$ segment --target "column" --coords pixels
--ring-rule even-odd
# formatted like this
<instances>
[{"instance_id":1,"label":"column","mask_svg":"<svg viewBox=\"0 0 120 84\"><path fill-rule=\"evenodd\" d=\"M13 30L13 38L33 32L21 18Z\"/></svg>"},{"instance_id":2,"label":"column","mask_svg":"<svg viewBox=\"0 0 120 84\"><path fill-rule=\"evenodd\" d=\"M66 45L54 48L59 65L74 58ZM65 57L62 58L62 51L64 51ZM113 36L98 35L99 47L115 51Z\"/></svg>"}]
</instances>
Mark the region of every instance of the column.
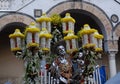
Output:
<instances>
[{"instance_id":1,"label":"column","mask_svg":"<svg viewBox=\"0 0 120 84\"><path fill-rule=\"evenodd\" d=\"M108 58L109 56L109 64L110 74L110 78L114 76L115 74L116 76L116 63L115 56L117 52L115 51L110 51L109 54Z\"/></svg>"}]
</instances>

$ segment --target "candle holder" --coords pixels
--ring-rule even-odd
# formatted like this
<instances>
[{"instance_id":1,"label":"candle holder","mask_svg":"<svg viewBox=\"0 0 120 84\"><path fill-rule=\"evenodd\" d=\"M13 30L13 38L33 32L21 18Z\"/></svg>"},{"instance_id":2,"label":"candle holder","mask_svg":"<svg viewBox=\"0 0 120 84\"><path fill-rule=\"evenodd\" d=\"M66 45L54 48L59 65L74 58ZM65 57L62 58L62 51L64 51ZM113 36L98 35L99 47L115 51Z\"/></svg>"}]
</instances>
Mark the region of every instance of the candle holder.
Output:
<instances>
[{"instance_id":1,"label":"candle holder","mask_svg":"<svg viewBox=\"0 0 120 84\"><path fill-rule=\"evenodd\" d=\"M24 84L57 84L61 82L61 81L59 77L61 77L67 81L69 83L75 83L80 82L78 83L86 82L87 84L87 78L91 79L89 76L94 75L93 72L95 72L95 70L94 68L96 64L95 59L99 58L100 55L103 50L102 47L102 43L103 35L99 34L97 30L92 28L90 28L89 24L85 24L83 28L78 33L78 35L75 35L74 32L74 28L75 20L71 17L69 13L68 14L67 12L65 17L61 19L63 30L63 31L62 33L59 31L57 29L51 33L51 23L52 19L46 16L45 12L41 17L36 19L37 23L32 22L31 24L27 26L24 32L25 33L21 33L19 29L16 29L14 33L9 35L10 40L11 50L17 58L24 60L25 69L25 73L23 81ZM60 54L57 53L58 56L54 55L52 52L52 56L51 53L51 48L52 46L60 42L61 40L65 41L66 45L66 49L67 53L65 55L67 56L59 57ZM48 68L46 59L50 54L52 59L56 59L58 57L58 59L53 63L51 63L51 67ZM82 41L82 45L79 49L78 40L79 39L83 40ZM51 46L51 40L54 36L55 41L53 45ZM68 69L66 71L60 66L58 66L62 64L62 66ZM55 73L56 74L57 74L56 78L51 75ZM71 67L73 67L74 70L72 71ZM64 35L64 37L62 37L62 34L63 33ZM65 71L63 72L59 73L61 72L59 71ZM64 53L62 50L61 53ZM53 70L53 73L50 72ZM69 75L68 73L67 71L69 71ZM65 78L62 76L66 76ZM57 23L54 21L53 21L53 22ZM67 80L65 79L68 78ZM69 64L70 62L70 66Z\"/></svg>"},{"instance_id":2,"label":"candle holder","mask_svg":"<svg viewBox=\"0 0 120 84\"><path fill-rule=\"evenodd\" d=\"M21 33L19 29L16 29L14 33L9 35L11 47L11 50L17 58L20 58L24 60L25 68L25 75L23 81L24 79L24 84L35 84L40 81L39 77L40 63L41 58L47 54L48 52L49 54L50 44L50 40L52 37L52 36L47 30L43 28L41 32L40 33L40 29L36 27L35 23L32 22L28 27L27 26L25 31L24 34ZM46 41L41 40L43 39Z\"/></svg>"}]
</instances>

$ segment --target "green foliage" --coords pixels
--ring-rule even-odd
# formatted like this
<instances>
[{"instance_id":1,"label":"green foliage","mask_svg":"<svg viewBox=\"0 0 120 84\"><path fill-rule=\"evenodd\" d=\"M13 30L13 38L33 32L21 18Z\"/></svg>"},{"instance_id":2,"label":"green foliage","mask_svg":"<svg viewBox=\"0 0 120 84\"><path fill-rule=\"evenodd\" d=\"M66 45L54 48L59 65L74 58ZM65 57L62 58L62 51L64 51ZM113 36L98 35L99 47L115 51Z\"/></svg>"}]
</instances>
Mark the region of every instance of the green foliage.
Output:
<instances>
[{"instance_id":1,"label":"green foliage","mask_svg":"<svg viewBox=\"0 0 120 84\"><path fill-rule=\"evenodd\" d=\"M52 33L53 37L51 43L54 44L58 42L63 39L63 37L60 31L56 28Z\"/></svg>"},{"instance_id":2,"label":"green foliage","mask_svg":"<svg viewBox=\"0 0 120 84\"><path fill-rule=\"evenodd\" d=\"M39 81L38 76L39 78L39 71L40 67L39 69L40 65L40 58L39 53L41 56L40 52L36 52L34 53L30 51L32 50L26 50L24 61L25 61L25 72L26 70L24 78L24 84L38 84L35 82Z\"/></svg>"},{"instance_id":3,"label":"green foliage","mask_svg":"<svg viewBox=\"0 0 120 84\"><path fill-rule=\"evenodd\" d=\"M50 56L50 61L49 59L50 65L52 63L57 56L58 55L52 54Z\"/></svg>"},{"instance_id":4,"label":"green foliage","mask_svg":"<svg viewBox=\"0 0 120 84\"><path fill-rule=\"evenodd\" d=\"M85 70L83 74L86 76L88 76L93 73L95 66L97 65L96 60L97 59L101 58L100 57L99 55L101 55L101 53L96 53L95 51L88 49L84 49L83 51L84 55L85 59L84 57L85 65Z\"/></svg>"},{"instance_id":5,"label":"green foliage","mask_svg":"<svg viewBox=\"0 0 120 84\"><path fill-rule=\"evenodd\" d=\"M50 18L53 20L51 22L52 24L53 25L61 26L61 18L59 14L52 14Z\"/></svg>"}]
</instances>

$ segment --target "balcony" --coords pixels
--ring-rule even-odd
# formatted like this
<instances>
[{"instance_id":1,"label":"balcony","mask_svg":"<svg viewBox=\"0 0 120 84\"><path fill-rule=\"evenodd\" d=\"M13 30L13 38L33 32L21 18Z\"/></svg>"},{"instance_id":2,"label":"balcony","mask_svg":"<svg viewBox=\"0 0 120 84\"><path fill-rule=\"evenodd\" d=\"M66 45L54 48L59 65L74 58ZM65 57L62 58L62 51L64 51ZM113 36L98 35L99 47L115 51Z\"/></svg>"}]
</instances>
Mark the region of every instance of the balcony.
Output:
<instances>
[{"instance_id":1,"label":"balcony","mask_svg":"<svg viewBox=\"0 0 120 84\"><path fill-rule=\"evenodd\" d=\"M16 11L22 8L23 8L31 3L33 3L31 2L35 0L0 0L0 11Z\"/></svg>"}]
</instances>

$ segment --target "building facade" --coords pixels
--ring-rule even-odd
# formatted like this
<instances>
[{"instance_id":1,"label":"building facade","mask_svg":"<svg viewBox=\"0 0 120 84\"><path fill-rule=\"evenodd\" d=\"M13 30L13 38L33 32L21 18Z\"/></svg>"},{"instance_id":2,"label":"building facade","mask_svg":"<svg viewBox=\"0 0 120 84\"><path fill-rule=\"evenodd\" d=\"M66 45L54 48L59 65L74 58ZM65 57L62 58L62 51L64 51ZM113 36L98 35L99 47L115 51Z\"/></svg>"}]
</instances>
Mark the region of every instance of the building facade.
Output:
<instances>
[{"instance_id":1,"label":"building facade","mask_svg":"<svg viewBox=\"0 0 120 84\"><path fill-rule=\"evenodd\" d=\"M23 76L24 72L24 68L23 61L21 60L16 59L16 58L10 50L9 38L8 37L10 33L13 33L16 28L18 28L22 31L24 31L25 27L31 23L32 22L36 22L36 18L41 17L42 13L46 13L49 17L50 16L55 13L60 14L62 18L63 17L65 16L65 13L70 13L72 17L76 20L75 28L75 32L79 31L81 27L85 24L88 24L93 28L97 29L100 33L104 35L103 47L105 53L103 57L102 55L102 59L98 60L99 65L105 65L108 78L113 77L116 73L120 71L119 61L120 59L119 54L120 56L120 38L119 40L120 34L120 19L119 21L120 15L120 11L119 13L120 5L120 1L118 0L70 0L1 0L0 3L0 37L1 35L0 42L0 84L5 81L10 79L10 81L19 82Z\"/></svg>"}]
</instances>

